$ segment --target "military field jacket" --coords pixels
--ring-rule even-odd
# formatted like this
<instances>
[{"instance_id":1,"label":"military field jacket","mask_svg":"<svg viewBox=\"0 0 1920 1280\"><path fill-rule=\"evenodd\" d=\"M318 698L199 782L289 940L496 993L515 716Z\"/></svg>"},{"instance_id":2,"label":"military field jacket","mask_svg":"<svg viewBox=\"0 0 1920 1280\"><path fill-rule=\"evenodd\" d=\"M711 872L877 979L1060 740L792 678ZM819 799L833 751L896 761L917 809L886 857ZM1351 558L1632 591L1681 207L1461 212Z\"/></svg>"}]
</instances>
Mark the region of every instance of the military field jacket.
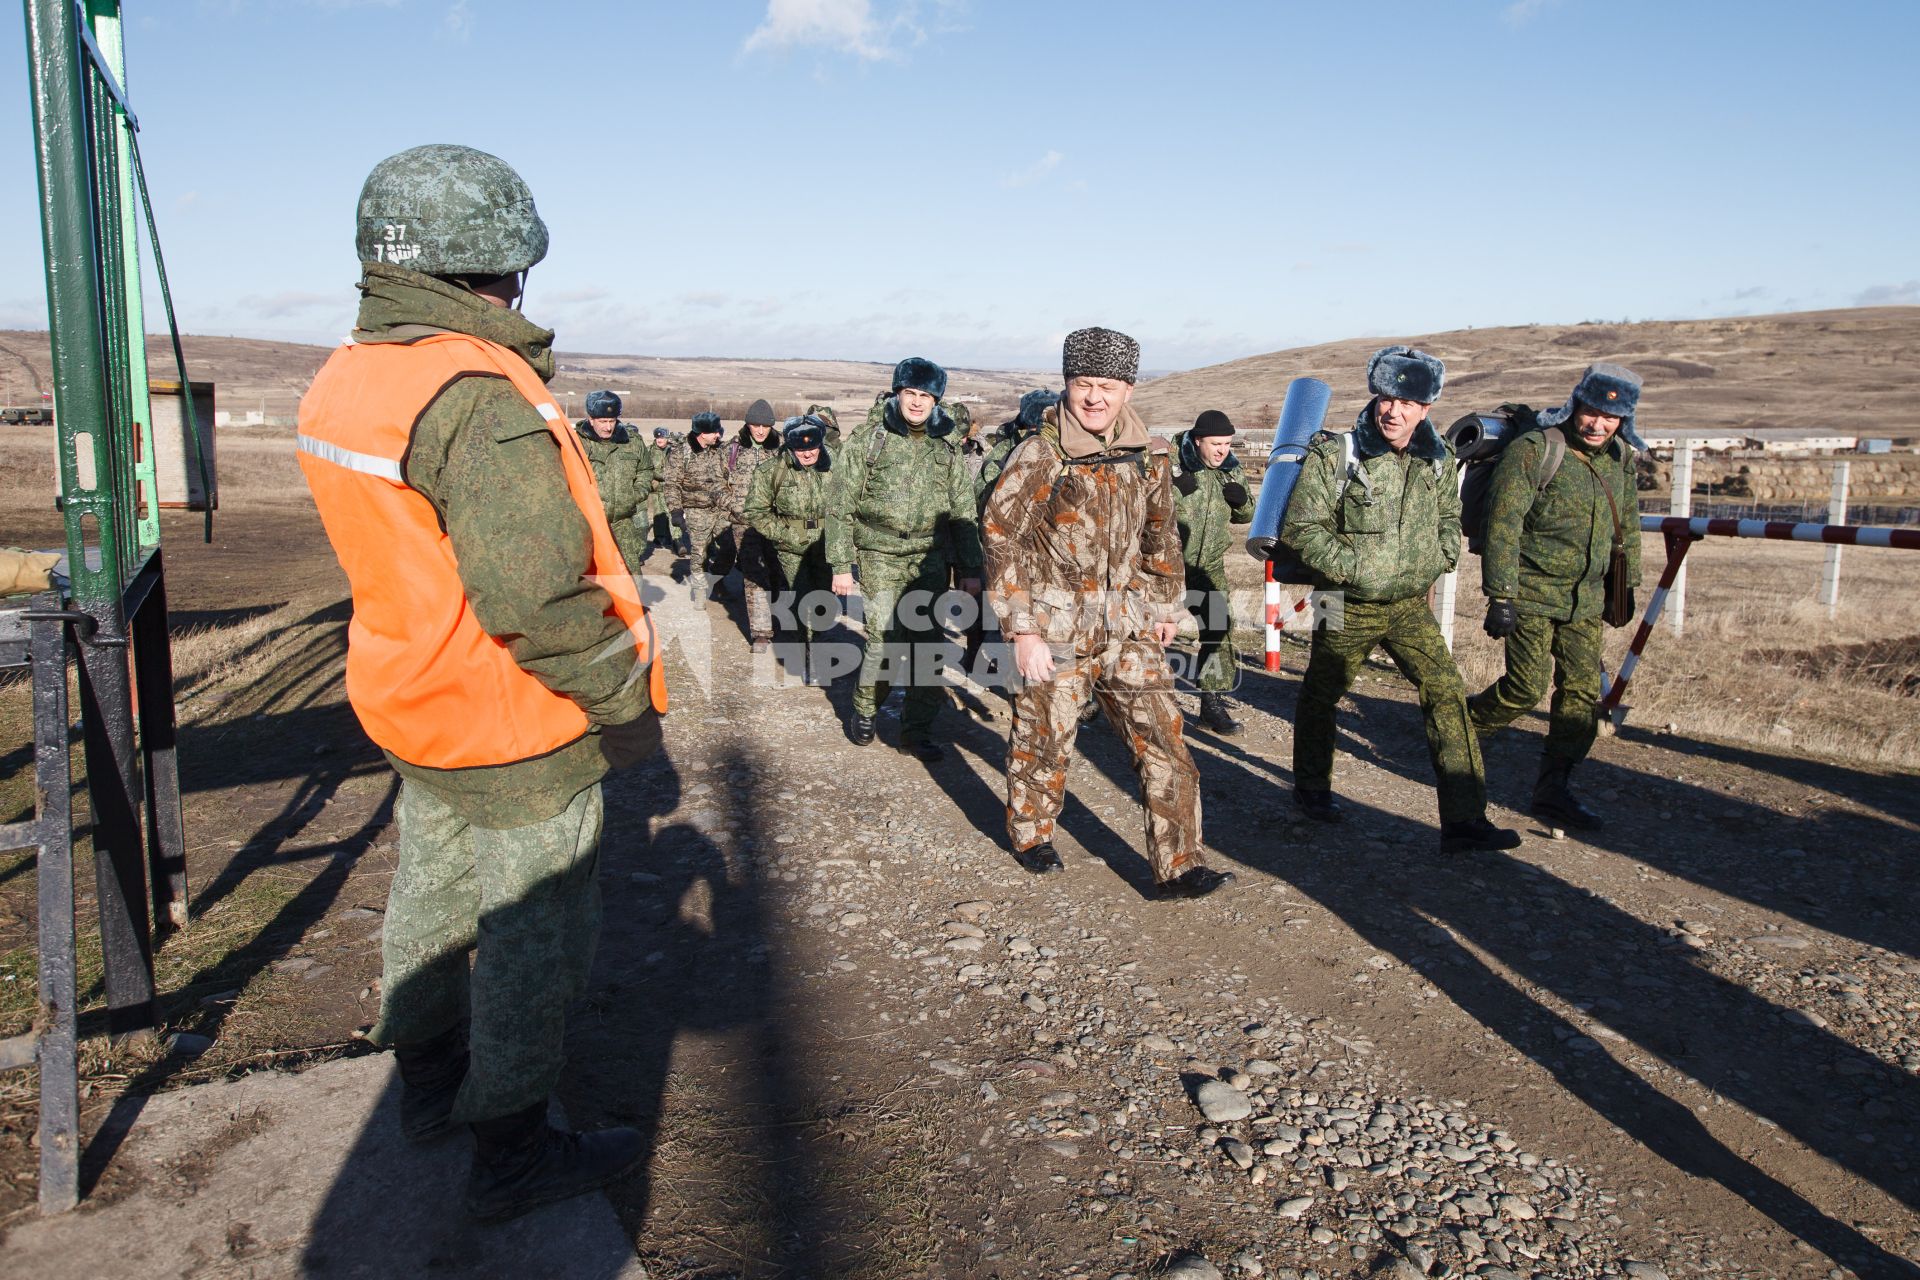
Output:
<instances>
[{"instance_id":1,"label":"military field jacket","mask_svg":"<svg viewBox=\"0 0 1920 1280\"><path fill-rule=\"evenodd\" d=\"M1488 597L1512 601L1517 611L1565 622L1599 618L1605 605L1604 579L1614 536L1614 509L1619 513L1631 586L1640 582L1639 512L1632 451L1616 437L1598 452L1585 450L1569 428L1565 457L1542 493L1537 484L1547 441L1539 430L1526 432L1508 446L1495 466L1488 497L1487 532L1482 560L1482 589Z\"/></svg>"},{"instance_id":2,"label":"military field jacket","mask_svg":"<svg viewBox=\"0 0 1920 1280\"><path fill-rule=\"evenodd\" d=\"M924 432L915 436L895 412L885 412L879 424L855 434L835 456L832 506L827 524L826 554L834 571L850 571L862 551L890 555L918 555L938 549L960 568L978 570L981 560L973 482L958 449L951 419L937 407Z\"/></svg>"},{"instance_id":3,"label":"military field jacket","mask_svg":"<svg viewBox=\"0 0 1920 1280\"><path fill-rule=\"evenodd\" d=\"M663 492L668 510L698 510L711 511L730 518L730 496L725 465L725 446L718 441L711 448L696 448L690 435L671 450L664 471Z\"/></svg>"},{"instance_id":4,"label":"military field jacket","mask_svg":"<svg viewBox=\"0 0 1920 1280\"><path fill-rule=\"evenodd\" d=\"M770 429L766 444L753 444L748 428L743 425L733 441L724 448L724 467L727 475L729 520L736 525L747 525L751 523L745 515L746 502L754 476L769 461L782 456L782 438L777 428Z\"/></svg>"},{"instance_id":5,"label":"military field jacket","mask_svg":"<svg viewBox=\"0 0 1920 1280\"><path fill-rule=\"evenodd\" d=\"M824 448L815 467L802 467L790 453L782 453L755 471L744 507L745 521L782 552L804 554L823 541L831 499L831 480L834 452Z\"/></svg>"},{"instance_id":6,"label":"military field jacket","mask_svg":"<svg viewBox=\"0 0 1920 1280\"><path fill-rule=\"evenodd\" d=\"M1350 480L1343 476L1344 449L1339 436L1325 433L1310 446L1287 508L1281 536L1313 576L1316 588L1342 591L1351 601L1393 602L1425 593L1435 580L1455 566L1462 546L1457 466L1451 448L1428 420L1421 421L1404 453L1391 450L1373 422L1370 404L1353 427L1357 475Z\"/></svg>"},{"instance_id":7,"label":"military field jacket","mask_svg":"<svg viewBox=\"0 0 1920 1280\"><path fill-rule=\"evenodd\" d=\"M1177 622L1184 614L1185 577L1172 497L1171 462L1166 444L1156 440L1145 450L1117 450L1068 461L1059 446L1059 431L1050 408L1045 427L1015 444L986 504L983 526L987 557L986 595L1006 635L1038 634L1053 648L1087 654L1105 642L1132 639L1157 622Z\"/></svg>"},{"instance_id":8,"label":"military field jacket","mask_svg":"<svg viewBox=\"0 0 1920 1280\"><path fill-rule=\"evenodd\" d=\"M1228 482L1248 486L1240 460L1230 453L1218 468L1207 467L1188 431L1175 438L1175 476L1183 472L1194 476L1196 483L1192 493L1182 493L1175 484L1174 499L1185 564L1196 568L1220 565L1233 541L1230 525L1248 523L1253 517L1255 504L1250 490L1246 501L1238 507L1229 505L1223 491Z\"/></svg>"},{"instance_id":9,"label":"military field jacket","mask_svg":"<svg viewBox=\"0 0 1920 1280\"><path fill-rule=\"evenodd\" d=\"M646 456L653 448L632 438L622 426L616 425L614 437L603 440L584 422L575 426L592 467L609 527L630 570L637 570L646 552L645 536L635 521L642 517L648 493L651 467Z\"/></svg>"}]
</instances>

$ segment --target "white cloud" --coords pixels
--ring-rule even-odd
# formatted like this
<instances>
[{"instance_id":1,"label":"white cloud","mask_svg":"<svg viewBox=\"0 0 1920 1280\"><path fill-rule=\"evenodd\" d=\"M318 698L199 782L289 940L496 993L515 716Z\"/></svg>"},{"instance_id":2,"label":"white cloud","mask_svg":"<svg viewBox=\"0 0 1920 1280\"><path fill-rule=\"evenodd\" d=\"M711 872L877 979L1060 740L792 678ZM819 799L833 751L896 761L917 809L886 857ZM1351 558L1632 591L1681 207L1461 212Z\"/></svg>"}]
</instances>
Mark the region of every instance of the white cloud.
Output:
<instances>
[{"instance_id":1,"label":"white cloud","mask_svg":"<svg viewBox=\"0 0 1920 1280\"><path fill-rule=\"evenodd\" d=\"M875 21L870 0L768 0L766 17L744 42L743 53L800 46L823 46L867 60L882 60L896 56L887 44L888 33Z\"/></svg>"},{"instance_id":2,"label":"white cloud","mask_svg":"<svg viewBox=\"0 0 1920 1280\"><path fill-rule=\"evenodd\" d=\"M1050 149L1036 161L1023 169L1002 178L1001 185L1007 188L1018 188L1032 185L1040 181L1058 169L1064 159L1063 153Z\"/></svg>"},{"instance_id":3,"label":"white cloud","mask_svg":"<svg viewBox=\"0 0 1920 1280\"><path fill-rule=\"evenodd\" d=\"M1853 303L1857 306L1920 305L1920 280L1910 280L1905 282L1876 285L1868 288L1854 296Z\"/></svg>"},{"instance_id":4,"label":"white cloud","mask_svg":"<svg viewBox=\"0 0 1920 1280\"><path fill-rule=\"evenodd\" d=\"M1502 18L1507 24L1515 26L1525 25L1544 11L1557 5L1561 0L1512 0L1502 12Z\"/></svg>"},{"instance_id":5,"label":"white cloud","mask_svg":"<svg viewBox=\"0 0 1920 1280\"><path fill-rule=\"evenodd\" d=\"M443 35L456 42L465 43L470 39L473 27L473 17L468 0L453 0L443 15L441 25Z\"/></svg>"}]
</instances>

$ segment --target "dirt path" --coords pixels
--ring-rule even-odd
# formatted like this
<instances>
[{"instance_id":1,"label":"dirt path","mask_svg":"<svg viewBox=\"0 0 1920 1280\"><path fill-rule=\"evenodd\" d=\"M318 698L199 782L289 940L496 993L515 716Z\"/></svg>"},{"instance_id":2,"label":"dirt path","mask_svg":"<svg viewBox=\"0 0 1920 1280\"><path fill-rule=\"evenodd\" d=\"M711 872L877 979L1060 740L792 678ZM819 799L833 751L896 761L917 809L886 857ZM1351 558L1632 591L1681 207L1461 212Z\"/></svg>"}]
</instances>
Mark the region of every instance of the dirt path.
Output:
<instances>
[{"instance_id":1,"label":"dirt path","mask_svg":"<svg viewBox=\"0 0 1920 1280\"><path fill-rule=\"evenodd\" d=\"M944 714L955 757L931 770L881 745L855 749L838 730L848 690L777 687L715 605L716 674L710 695L679 669L666 759L610 783L603 943L592 995L575 1011L564 1103L578 1119L642 1124L655 1146L650 1172L615 1189L615 1206L656 1276L1120 1276L1192 1249L1233 1275L1732 1276L1909 1275L1918 1256L1920 953L1910 899L1920 802L1911 778L1635 731L1602 743L1581 781L1615 818L1591 844L1533 833L1515 855L1441 860L1417 712L1396 676L1374 669L1343 710L1343 827L1301 826L1288 811L1289 723L1301 657L1278 679L1247 673L1247 734L1229 742L1191 733L1206 788L1208 841L1241 883L1199 904L1150 901L1129 770L1105 727L1086 730L1062 830L1068 873L1034 882L1001 849L1003 720ZM197 923L178 943L230 929L226 943L171 971L169 1016L213 1043L203 1054L99 1071L96 1104L341 1043L370 1018L384 877L391 868L388 780L339 700L339 584L314 527L225 520L238 542L227 557L179 552L173 594L184 610L294 605L244 685L192 711L184 737ZM1537 724L1490 746L1495 802L1521 803L1532 776ZM1 1112L4 1173L24 1168L20 1107ZM106 1193L143 1175L104 1161ZM241 567L266 549L273 572Z\"/></svg>"}]
</instances>

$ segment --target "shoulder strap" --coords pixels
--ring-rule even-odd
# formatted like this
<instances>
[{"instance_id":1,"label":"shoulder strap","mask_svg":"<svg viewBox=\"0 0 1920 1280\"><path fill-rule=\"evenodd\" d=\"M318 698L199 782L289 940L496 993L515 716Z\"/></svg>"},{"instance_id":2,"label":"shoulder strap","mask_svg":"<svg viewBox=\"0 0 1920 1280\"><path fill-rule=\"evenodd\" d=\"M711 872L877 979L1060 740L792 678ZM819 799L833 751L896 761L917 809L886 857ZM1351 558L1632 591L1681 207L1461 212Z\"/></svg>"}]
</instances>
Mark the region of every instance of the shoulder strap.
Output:
<instances>
[{"instance_id":1,"label":"shoulder strap","mask_svg":"<svg viewBox=\"0 0 1920 1280\"><path fill-rule=\"evenodd\" d=\"M1545 452L1541 461L1536 487L1536 495L1544 492L1563 463L1568 451L1568 443L1564 431L1558 427L1548 427L1541 430L1546 443Z\"/></svg>"}]
</instances>

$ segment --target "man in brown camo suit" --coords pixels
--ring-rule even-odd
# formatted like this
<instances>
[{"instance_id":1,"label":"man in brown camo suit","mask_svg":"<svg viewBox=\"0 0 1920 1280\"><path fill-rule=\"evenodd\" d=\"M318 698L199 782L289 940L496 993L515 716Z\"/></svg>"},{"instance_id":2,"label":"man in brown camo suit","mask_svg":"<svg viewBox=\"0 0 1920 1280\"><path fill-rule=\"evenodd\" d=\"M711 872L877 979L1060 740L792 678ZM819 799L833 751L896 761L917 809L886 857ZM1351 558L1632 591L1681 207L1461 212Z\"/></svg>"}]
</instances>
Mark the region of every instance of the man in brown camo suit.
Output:
<instances>
[{"instance_id":1,"label":"man in brown camo suit","mask_svg":"<svg viewBox=\"0 0 1920 1280\"><path fill-rule=\"evenodd\" d=\"M1124 334L1094 327L1069 334L1062 353L1066 395L1044 415L1042 429L1014 448L984 511L988 599L1010 640L1020 677L1008 754L1008 828L1017 861L1036 876L1059 870L1062 864L1052 844L1080 710L1091 694L1131 751L1146 811L1146 847L1159 897L1199 897L1234 879L1204 865L1198 773L1184 742L1165 649L1177 633L1184 606L1184 569L1172 498L1170 457L1128 405L1138 370L1138 344Z\"/></svg>"}]
</instances>

